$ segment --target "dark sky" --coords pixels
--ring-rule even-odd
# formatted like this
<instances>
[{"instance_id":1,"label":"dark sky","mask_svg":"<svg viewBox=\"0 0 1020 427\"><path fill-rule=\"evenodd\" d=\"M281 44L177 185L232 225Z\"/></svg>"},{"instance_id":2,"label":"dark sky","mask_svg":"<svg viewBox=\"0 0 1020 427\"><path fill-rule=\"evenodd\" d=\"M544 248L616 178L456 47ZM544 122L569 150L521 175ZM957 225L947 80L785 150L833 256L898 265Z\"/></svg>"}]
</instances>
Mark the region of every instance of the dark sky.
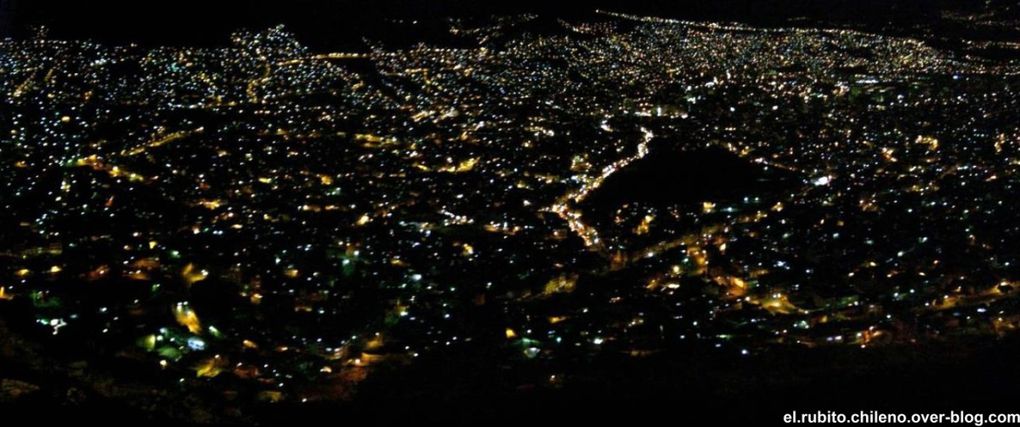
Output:
<instances>
[{"instance_id":1,"label":"dark sky","mask_svg":"<svg viewBox=\"0 0 1020 427\"><path fill-rule=\"evenodd\" d=\"M145 0L0 0L7 10L15 9L13 13L6 13L7 19L15 21L12 27L22 33L28 26L46 24L54 36L110 39L194 42L210 38L223 38L237 27L262 27L282 23L320 33L335 31L344 32L350 27L368 25L384 17L398 18L405 17L423 18L461 14L514 13L530 9L527 3L538 4L537 1L526 0L521 3L455 0Z\"/></svg>"},{"instance_id":2,"label":"dark sky","mask_svg":"<svg viewBox=\"0 0 1020 427\"><path fill-rule=\"evenodd\" d=\"M9 35L11 29L13 16L14 0L0 0L0 37Z\"/></svg>"},{"instance_id":3,"label":"dark sky","mask_svg":"<svg viewBox=\"0 0 1020 427\"><path fill-rule=\"evenodd\" d=\"M13 25L4 25L5 30L19 30L22 35L29 25L46 24L54 36L64 38L95 38L103 40L172 43L220 42L237 27L260 27L284 23L312 38L361 32L383 18L416 18L425 19L454 15L478 15L535 12L565 16L587 13L596 8L600 8L663 16L744 21L774 22L800 16L829 20L928 20L939 7L965 4L981 7L985 0L596 0L583 1L540 0L255 0L0 0L0 26L6 21L13 21Z\"/></svg>"}]
</instances>

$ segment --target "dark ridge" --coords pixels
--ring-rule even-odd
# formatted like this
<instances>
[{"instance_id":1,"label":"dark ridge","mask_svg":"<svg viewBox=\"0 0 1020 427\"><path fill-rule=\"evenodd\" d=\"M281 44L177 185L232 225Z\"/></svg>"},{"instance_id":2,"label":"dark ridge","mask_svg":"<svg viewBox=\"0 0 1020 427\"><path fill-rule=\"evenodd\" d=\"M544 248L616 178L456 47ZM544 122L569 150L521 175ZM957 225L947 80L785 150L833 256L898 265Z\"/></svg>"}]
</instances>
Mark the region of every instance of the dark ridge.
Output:
<instances>
[{"instance_id":1,"label":"dark ridge","mask_svg":"<svg viewBox=\"0 0 1020 427\"><path fill-rule=\"evenodd\" d=\"M361 387L362 395L350 405L309 405L274 407L261 414L271 426L299 419L334 419L348 417L386 425L426 420L441 423L465 424L498 418L512 425L540 424L544 425L619 422L628 425L672 417L740 422L753 421L753 425L781 425L783 415L792 411L830 410L852 412L871 409L886 412L923 412L948 410L1001 411L1013 404L999 389L1019 379L1012 360L1020 344L1014 337L991 345L977 343L887 348L866 352L845 348L808 349L783 347L752 360L736 360L710 352L676 351L638 360L615 355L566 367L577 384L558 389L514 389L504 384L505 376L500 367L488 364L473 351L430 358L407 370L381 373ZM412 385L402 389L386 386L396 382ZM936 382L931 381L931 372L943 373ZM833 375L830 365L844 368Z\"/></svg>"}]
</instances>

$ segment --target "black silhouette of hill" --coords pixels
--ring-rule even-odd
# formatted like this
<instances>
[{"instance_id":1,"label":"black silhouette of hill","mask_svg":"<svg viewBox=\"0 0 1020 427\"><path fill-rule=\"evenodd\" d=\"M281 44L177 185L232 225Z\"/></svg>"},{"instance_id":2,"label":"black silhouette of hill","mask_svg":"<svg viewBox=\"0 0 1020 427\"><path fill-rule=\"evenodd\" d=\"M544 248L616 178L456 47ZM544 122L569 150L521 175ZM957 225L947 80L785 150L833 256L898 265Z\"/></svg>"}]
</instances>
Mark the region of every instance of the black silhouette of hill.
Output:
<instances>
[{"instance_id":1,"label":"black silhouette of hill","mask_svg":"<svg viewBox=\"0 0 1020 427\"><path fill-rule=\"evenodd\" d=\"M679 204L700 203L707 200L713 201L728 200L735 197L753 195L785 187L794 182L796 177L784 171L764 168L718 147L684 151L664 143L654 145L651 153L643 159L636 161L606 179L602 186L585 201L585 208L595 213L596 217L609 215L621 206L632 203L664 207Z\"/></svg>"}]
</instances>

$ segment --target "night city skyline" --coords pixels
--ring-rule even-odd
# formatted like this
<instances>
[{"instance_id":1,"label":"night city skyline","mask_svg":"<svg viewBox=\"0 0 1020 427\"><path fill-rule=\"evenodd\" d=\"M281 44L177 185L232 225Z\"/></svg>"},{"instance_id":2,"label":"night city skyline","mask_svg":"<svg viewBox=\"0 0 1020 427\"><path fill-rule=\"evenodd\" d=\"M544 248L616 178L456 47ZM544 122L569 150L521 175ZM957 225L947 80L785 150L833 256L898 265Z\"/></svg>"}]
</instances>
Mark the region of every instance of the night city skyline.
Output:
<instances>
[{"instance_id":1,"label":"night city skyline","mask_svg":"<svg viewBox=\"0 0 1020 427\"><path fill-rule=\"evenodd\" d=\"M765 424L832 422L1019 423L1013 395L1020 376L1020 215L1020 6L1011 1L729 0L720 2L594 1L583 5L551 2L382 1L62 2L0 0L0 414L41 420L189 424L434 423L743 422Z\"/></svg>"}]
</instances>

